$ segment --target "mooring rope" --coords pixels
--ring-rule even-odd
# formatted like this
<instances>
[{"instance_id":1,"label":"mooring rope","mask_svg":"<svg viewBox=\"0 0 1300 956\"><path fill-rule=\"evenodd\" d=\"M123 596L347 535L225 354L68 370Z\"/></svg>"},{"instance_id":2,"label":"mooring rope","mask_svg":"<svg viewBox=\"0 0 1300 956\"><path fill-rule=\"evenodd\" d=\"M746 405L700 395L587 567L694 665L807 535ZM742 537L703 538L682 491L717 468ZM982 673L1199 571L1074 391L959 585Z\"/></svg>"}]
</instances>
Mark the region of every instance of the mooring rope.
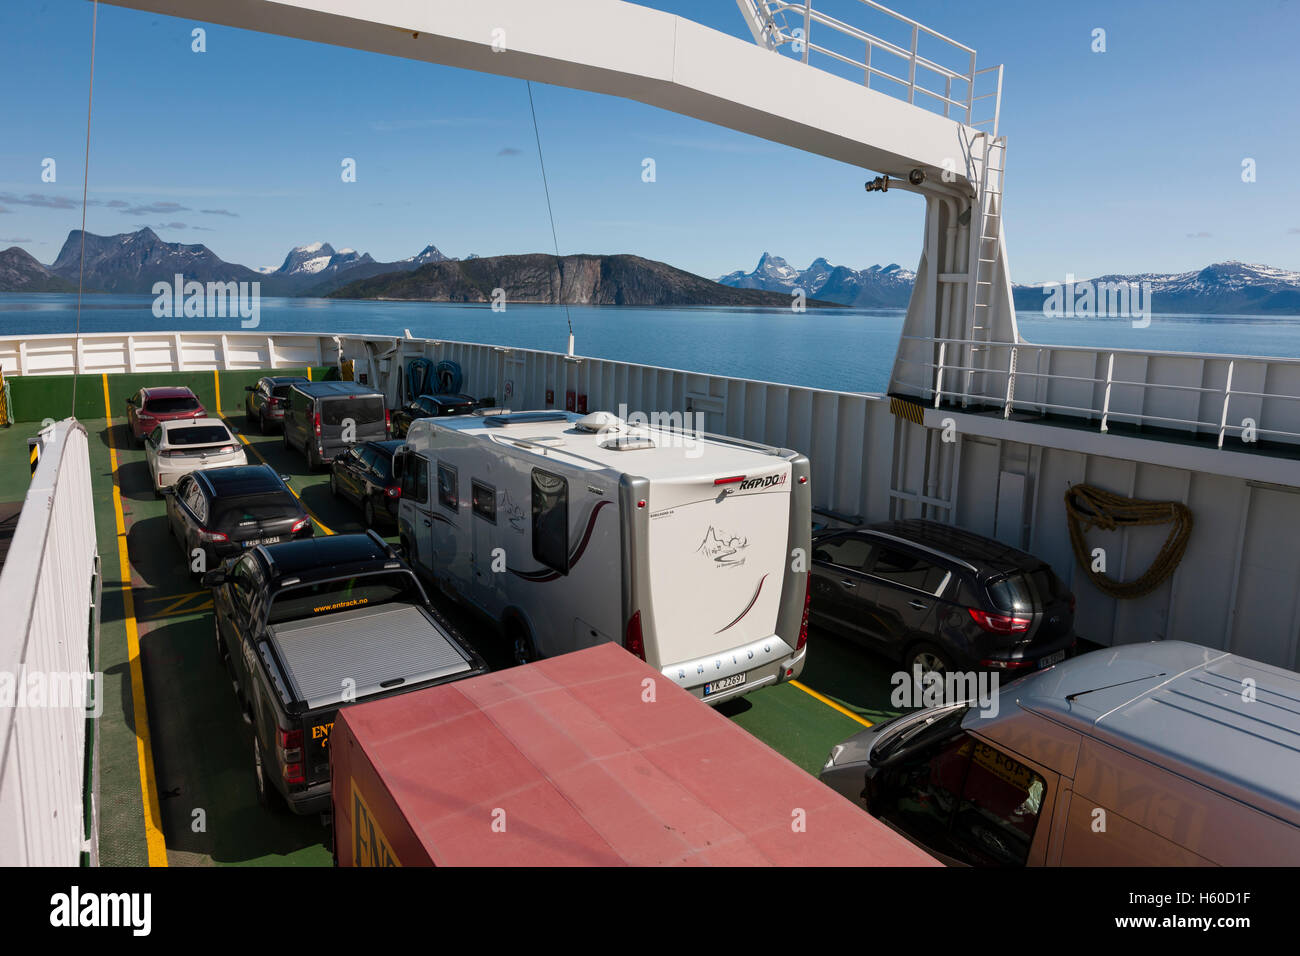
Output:
<instances>
[{"instance_id":1,"label":"mooring rope","mask_svg":"<svg viewBox=\"0 0 1300 956\"><path fill-rule=\"evenodd\" d=\"M1185 552L1193 525L1192 513L1183 503L1172 501L1153 501L1124 497L1090 485L1074 484L1064 495L1070 537L1075 557L1097 589L1115 598L1130 599L1145 595L1159 587L1176 569ZM1145 573L1131 582L1120 582L1093 568L1092 555L1083 536L1093 527L1108 531L1131 527L1168 523L1173 524L1161 550Z\"/></svg>"}]
</instances>

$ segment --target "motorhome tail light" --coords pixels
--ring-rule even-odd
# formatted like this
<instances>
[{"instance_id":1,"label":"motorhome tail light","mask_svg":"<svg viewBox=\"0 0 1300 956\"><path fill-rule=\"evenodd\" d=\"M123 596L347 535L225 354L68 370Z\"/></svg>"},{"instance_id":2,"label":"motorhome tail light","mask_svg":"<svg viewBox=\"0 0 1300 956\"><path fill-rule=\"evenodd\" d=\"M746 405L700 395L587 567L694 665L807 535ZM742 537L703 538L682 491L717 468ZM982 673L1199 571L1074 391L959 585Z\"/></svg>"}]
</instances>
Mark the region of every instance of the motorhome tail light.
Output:
<instances>
[{"instance_id":1,"label":"motorhome tail light","mask_svg":"<svg viewBox=\"0 0 1300 956\"><path fill-rule=\"evenodd\" d=\"M796 649L796 652L801 651L807 642L811 591L811 575L807 575L807 581L803 611Z\"/></svg>"},{"instance_id":2,"label":"motorhome tail light","mask_svg":"<svg viewBox=\"0 0 1300 956\"><path fill-rule=\"evenodd\" d=\"M646 660L646 656L642 631L640 613L638 609L629 619L626 630L625 647L628 651L644 661Z\"/></svg>"},{"instance_id":3,"label":"motorhome tail light","mask_svg":"<svg viewBox=\"0 0 1300 956\"><path fill-rule=\"evenodd\" d=\"M644 508L647 506L647 502L644 498L640 500L638 500L637 505L638 508Z\"/></svg>"},{"instance_id":4,"label":"motorhome tail light","mask_svg":"<svg viewBox=\"0 0 1300 956\"><path fill-rule=\"evenodd\" d=\"M398 499L401 495L401 485L393 485L386 487L385 492L386 496L393 499Z\"/></svg>"},{"instance_id":5,"label":"motorhome tail light","mask_svg":"<svg viewBox=\"0 0 1300 956\"><path fill-rule=\"evenodd\" d=\"M981 628L991 633L1004 634L1017 634L1027 632L1032 622L1031 618L989 613L975 608L970 608L969 612L971 616Z\"/></svg>"},{"instance_id":6,"label":"motorhome tail light","mask_svg":"<svg viewBox=\"0 0 1300 956\"><path fill-rule=\"evenodd\" d=\"M318 437L322 434L321 425L321 417L319 412L314 413L314 429L315 433Z\"/></svg>"},{"instance_id":7,"label":"motorhome tail light","mask_svg":"<svg viewBox=\"0 0 1300 956\"><path fill-rule=\"evenodd\" d=\"M199 541L211 543L214 542L224 542L228 541L228 537L225 533L210 531L206 529L200 528L197 535Z\"/></svg>"},{"instance_id":8,"label":"motorhome tail light","mask_svg":"<svg viewBox=\"0 0 1300 956\"><path fill-rule=\"evenodd\" d=\"M310 521L310 517L303 517L296 521L290 528L290 533L293 534L298 532L307 527Z\"/></svg>"},{"instance_id":9,"label":"motorhome tail light","mask_svg":"<svg viewBox=\"0 0 1300 956\"><path fill-rule=\"evenodd\" d=\"M807 476L800 476L798 480L798 484L806 484L808 479L807 480Z\"/></svg>"},{"instance_id":10,"label":"motorhome tail light","mask_svg":"<svg viewBox=\"0 0 1300 956\"><path fill-rule=\"evenodd\" d=\"M714 484L715 486L741 482L745 480L746 475L739 475L715 479Z\"/></svg>"}]
</instances>

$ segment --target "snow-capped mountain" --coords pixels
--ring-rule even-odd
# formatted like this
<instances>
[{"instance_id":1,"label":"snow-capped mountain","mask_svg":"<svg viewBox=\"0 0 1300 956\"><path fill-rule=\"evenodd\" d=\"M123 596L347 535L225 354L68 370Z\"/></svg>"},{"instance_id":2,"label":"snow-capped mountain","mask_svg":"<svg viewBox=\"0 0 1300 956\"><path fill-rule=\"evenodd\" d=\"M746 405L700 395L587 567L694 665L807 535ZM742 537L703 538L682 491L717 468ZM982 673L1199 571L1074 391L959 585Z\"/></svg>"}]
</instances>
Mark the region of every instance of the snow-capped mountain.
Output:
<instances>
[{"instance_id":1,"label":"snow-capped mountain","mask_svg":"<svg viewBox=\"0 0 1300 956\"><path fill-rule=\"evenodd\" d=\"M294 247L286 257L282 265L274 274L287 277L304 276L325 277L375 260L368 254L361 254L349 247L336 251L329 243L316 242L305 246Z\"/></svg>"},{"instance_id":2,"label":"snow-capped mountain","mask_svg":"<svg viewBox=\"0 0 1300 956\"><path fill-rule=\"evenodd\" d=\"M451 258L446 256L433 244L429 244L416 255L399 261L406 263L411 263L416 266L422 265L430 262L451 261Z\"/></svg>"},{"instance_id":3,"label":"snow-capped mountain","mask_svg":"<svg viewBox=\"0 0 1300 956\"><path fill-rule=\"evenodd\" d=\"M1227 261L1193 271L1171 274L1144 273L1127 275L1113 274L1090 278L1075 276L1075 283L1150 283L1152 312L1161 313L1279 313L1300 314L1300 273L1266 265ZM719 278L719 282L728 286L788 292L801 287L808 296L859 308L906 308L916 274L895 264L874 266L858 271L817 258L806 270L793 269L786 260L765 252L752 272L737 271ZM1048 286L1065 283L1066 275L1057 279L1013 287L1016 309L1039 312L1044 304Z\"/></svg>"},{"instance_id":4,"label":"snow-capped mountain","mask_svg":"<svg viewBox=\"0 0 1300 956\"><path fill-rule=\"evenodd\" d=\"M785 259L764 252L753 272L746 273L739 271L720 277L719 283L735 287L789 292L798 287L809 297L861 308L906 307L915 277L914 273L894 263L886 266L877 265L858 271L842 266L835 266L823 257L816 258L806 270L795 269Z\"/></svg>"}]
</instances>

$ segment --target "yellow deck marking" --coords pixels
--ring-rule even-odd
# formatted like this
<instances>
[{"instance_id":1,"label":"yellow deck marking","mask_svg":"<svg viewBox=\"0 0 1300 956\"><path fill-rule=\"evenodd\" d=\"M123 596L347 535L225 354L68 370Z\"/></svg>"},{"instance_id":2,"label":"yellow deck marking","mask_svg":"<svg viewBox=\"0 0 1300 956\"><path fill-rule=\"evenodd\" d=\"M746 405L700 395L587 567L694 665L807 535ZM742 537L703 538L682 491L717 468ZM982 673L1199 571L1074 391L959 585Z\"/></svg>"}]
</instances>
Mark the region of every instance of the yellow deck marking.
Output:
<instances>
[{"instance_id":1,"label":"yellow deck marking","mask_svg":"<svg viewBox=\"0 0 1300 956\"><path fill-rule=\"evenodd\" d=\"M832 700L815 691L795 679L787 682L826 705L866 727L872 727L873 723L865 719Z\"/></svg>"},{"instance_id":2,"label":"yellow deck marking","mask_svg":"<svg viewBox=\"0 0 1300 956\"><path fill-rule=\"evenodd\" d=\"M302 501L300 496L294 488L286 483L290 491L300 502L307 513L326 535L331 535L335 533L318 518L312 510ZM270 465L266 458L247 439L240 431L235 429L228 421L228 426L240 441L264 464Z\"/></svg>"},{"instance_id":3,"label":"yellow deck marking","mask_svg":"<svg viewBox=\"0 0 1300 956\"><path fill-rule=\"evenodd\" d=\"M144 824L149 866L164 867L168 865L165 841L161 826L161 815L155 777L140 654L138 628L135 613L125 522L122 507L107 373L102 376L111 471L113 483L112 494L115 513L119 565L121 578L133 705L133 716L137 742L137 753L144 807Z\"/></svg>"},{"instance_id":4,"label":"yellow deck marking","mask_svg":"<svg viewBox=\"0 0 1300 956\"><path fill-rule=\"evenodd\" d=\"M219 371L215 369L213 372L215 389L216 405L219 418L222 414L221 410L222 406L219 376Z\"/></svg>"}]
</instances>

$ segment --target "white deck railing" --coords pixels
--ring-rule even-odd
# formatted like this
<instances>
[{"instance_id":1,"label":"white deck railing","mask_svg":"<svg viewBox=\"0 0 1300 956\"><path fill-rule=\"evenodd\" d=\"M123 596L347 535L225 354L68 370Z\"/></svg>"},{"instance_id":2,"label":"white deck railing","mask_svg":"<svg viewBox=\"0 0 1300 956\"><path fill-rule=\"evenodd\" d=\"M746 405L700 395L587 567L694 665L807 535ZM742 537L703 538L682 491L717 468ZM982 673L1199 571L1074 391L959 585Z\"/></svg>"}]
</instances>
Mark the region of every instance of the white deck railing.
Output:
<instances>
[{"instance_id":1,"label":"white deck railing","mask_svg":"<svg viewBox=\"0 0 1300 956\"><path fill-rule=\"evenodd\" d=\"M0 577L0 601L4 622L0 629L0 689L0 865L77 866L83 849L97 863L97 810L92 803L88 835L85 811L95 772L87 780L86 741L102 681L88 681L99 625L99 566L86 429L71 418L47 427L41 434L43 448ZM4 467L27 468L26 461L6 461Z\"/></svg>"},{"instance_id":2,"label":"white deck railing","mask_svg":"<svg viewBox=\"0 0 1300 956\"><path fill-rule=\"evenodd\" d=\"M905 44L896 43L815 9L810 0L737 0L758 41L772 49L786 50L806 63L813 63L812 54L852 68L866 85L902 97L910 104L930 105L942 110L942 115L998 137L1003 65L976 69L976 50L871 0L858 0L883 28L902 26L911 39ZM935 60L920 53L920 43L929 42L940 51Z\"/></svg>"},{"instance_id":3,"label":"white deck railing","mask_svg":"<svg viewBox=\"0 0 1300 956\"><path fill-rule=\"evenodd\" d=\"M906 340L937 345L933 362L899 357L899 364L926 369L930 388L910 388L913 395L939 406L943 400L958 404L1001 407L1005 418L1015 410L1062 414L1096 421L1100 431L1107 432L1112 421L1214 435L1221 449L1228 437L1300 443L1300 359L1272 357L1031 344L950 338L938 340L906 335Z\"/></svg>"}]
</instances>

